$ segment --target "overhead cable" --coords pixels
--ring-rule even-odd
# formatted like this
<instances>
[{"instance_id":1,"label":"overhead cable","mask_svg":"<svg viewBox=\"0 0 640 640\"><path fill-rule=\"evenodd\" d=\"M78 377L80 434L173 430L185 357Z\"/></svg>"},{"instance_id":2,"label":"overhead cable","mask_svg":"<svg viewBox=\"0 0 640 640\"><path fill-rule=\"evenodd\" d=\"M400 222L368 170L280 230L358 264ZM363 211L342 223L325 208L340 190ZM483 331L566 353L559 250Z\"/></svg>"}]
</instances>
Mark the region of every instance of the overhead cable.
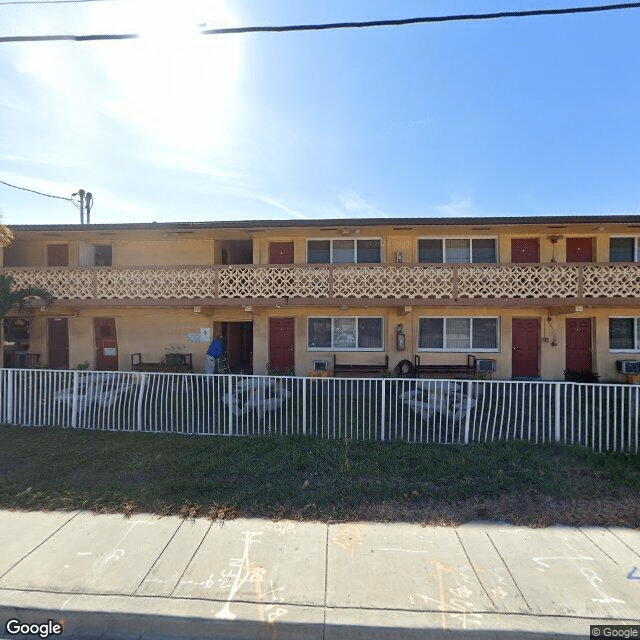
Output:
<instances>
[{"instance_id":1,"label":"overhead cable","mask_svg":"<svg viewBox=\"0 0 640 640\"><path fill-rule=\"evenodd\" d=\"M466 14L369 21L361 22L342 22L318 24L307 24L276 26L230 27L200 30L201 35L215 35L272 32L310 31L398 26L406 26L416 24L487 20L544 16L552 16L572 14L580 14L640 8L640 2L631 2L605 5L556 9L543 9L519 11L508 11L480 14ZM107 40L123 40L140 38L139 34L90 34L83 35L10 36L0 36L0 43L19 42L68 41L81 42Z\"/></svg>"},{"instance_id":2,"label":"overhead cable","mask_svg":"<svg viewBox=\"0 0 640 640\"><path fill-rule=\"evenodd\" d=\"M0 183L9 187L25 191L52 198L73 202L72 198L58 196L44 193L30 189L22 187L17 186L0 180Z\"/></svg>"}]
</instances>

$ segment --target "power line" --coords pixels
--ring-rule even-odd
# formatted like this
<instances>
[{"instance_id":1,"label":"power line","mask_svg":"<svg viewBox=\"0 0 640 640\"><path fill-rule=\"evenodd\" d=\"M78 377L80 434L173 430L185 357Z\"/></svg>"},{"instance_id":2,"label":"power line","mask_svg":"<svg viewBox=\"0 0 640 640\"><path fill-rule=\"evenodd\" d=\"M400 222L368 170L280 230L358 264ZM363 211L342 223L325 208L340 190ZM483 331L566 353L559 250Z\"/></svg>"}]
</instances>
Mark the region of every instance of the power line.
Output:
<instances>
[{"instance_id":1,"label":"power line","mask_svg":"<svg viewBox=\"0 0 640 640\"><path fill-rule=\"evenodd\" d=\"M73 202L72 198L58 196L44 193L30 189L22 187L17 186L0 180L0 184L6 185L6 186L17 189L33 193L43 196L59 199L71 202Z\"/></svg>"},{"instance_id":2,"label":"power line","mask_svg":"<svg viewBox=\"0 0 640 640\"><path fill-rule=\"evenodd\" d=\"M275 26L239 27L208 29L199 32L203 35L213 35L272 32L312 31L342 29L365 28L393 26L405 26L415 24L486 20L589 13L640 8L640 2L631 2L596 6L567 8L561 9L545 9L518 11L510 11L480 14L462 14L456 15L423 17L388 20L380 20L360 22L348 22ZM84 35L10 36L0 37L0 43L15 42L73 41L78 42L109 40L122 40L140 38L139 34L90 34Z\"/></svg>"},{"instance_id":3,"label":"power line","mask_svg":"<svg viewBox=\"0 0 640 640\"><path fill-rule=\"evenodd\" d=\"M0 2L0 6L7 5L23 5L46 4L65 4L69 3L73 4L91 2L95 2L112 1L114 0L7 0L9 1Z\"/></svg>"},{"instance_id":4,"label":"power line","mask_svg":"<svg viewBox=\"0 0 640 640\"><path fill-rule=\"evenodd\" d=\"M636 8L640 8L640 2L634 2L586 7L579 7L560 9L546 9L519 11L510 11L480 14L462 14L458 15L423 17L389 20L381 20L361 22L350 22L262 27L244 27L211 29L200 31L204 35L211 35L241 33L302 31L391 26L403 26L415 24L460 21L484 20L493 19L585 13L609 11Z\"/></svg>"}]
</instances>

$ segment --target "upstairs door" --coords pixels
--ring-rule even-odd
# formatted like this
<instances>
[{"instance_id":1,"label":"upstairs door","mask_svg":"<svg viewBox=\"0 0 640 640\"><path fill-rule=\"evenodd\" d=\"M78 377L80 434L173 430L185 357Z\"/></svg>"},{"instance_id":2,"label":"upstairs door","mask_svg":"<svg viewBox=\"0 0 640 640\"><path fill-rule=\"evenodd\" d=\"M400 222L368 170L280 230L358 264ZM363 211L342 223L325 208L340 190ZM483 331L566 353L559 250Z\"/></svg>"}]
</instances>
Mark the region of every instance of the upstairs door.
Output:
<instances>
[{"instance_id":1,"label":"upstairs door","mask_svg":"<svg viewBox=\"0 0 640 640\"><path fill-rule=\"evenodd\" d=\"M269 260L270 264L294 264L294 246L293 242L271 242L269 246Z\"/></svg>"},{"instance_id":2,"label":"upstairs door","mask_svg":"<svg viewBox=\"0 0 640 640\"><path fill-rule=\"evenodd\" d=\"M295 370L294 345L295 336L294 331L294 318L269 318L269 364L271 370L283 373L293 373Z\"/></svg>"},{"instance_id":3,"label":"upstairs door","mask_svg":"<svg viewBox=\"0 0 640 640\"><path fill-rule=\"evenodd\" d=\"M540 373L539 361L540 341L540 322L539 318L512 318L512 377L539 377Z\"/></svg>"},{"instance_id":4,"label":"upstairs door","mask_svg":"<svg viewBox=\"0 0 640 640\"><path fill-rule=\"evenodd\" d=\"M526 238L522 239L518 238L511 241L511 261L514 263L539 263L539 242L538 238Z\"/></svg>"},{"instance_id":5,"label":"upstairs door","mask_svg":"<svg viewBox=\"0 0 640 640\"><path fill-rule=\"evenodd\" d=\"M593 238L566 238L566 262L593 262Z\"/></svg>"},{"instance_id":6,"label":"upstairs door","mask_svg":"<svg viewBox=\"0 0 640 640\"><path fill-rule=\"evenodd\" d=\"M95 318L94 323L95 341L96 349L95 366L96 370L109 371L114 371L118 369L118 353L116 329L114 318Z\"/></svg>"},{"instance_id":7,"label":"upstairs door","mask_svg":"<svg viewBox=\"0 0 640 640\"><path fill-rule=\"evenodd\" d=\"M592 347L591 320L588 318L566 318L566 362L565 366L567 370L576 371L592 371Z\"/></svg>"},{"instance_id":8,"label":"upstairs door","mask_svg":"<svg viewBox=\"0 0 640 640\"><path fill-rule=\"evenodd\" d=\"M66 318L48 318L48 364L53 369L69 369L69 350L68 323Z\"/></svg>"}]
</instances>

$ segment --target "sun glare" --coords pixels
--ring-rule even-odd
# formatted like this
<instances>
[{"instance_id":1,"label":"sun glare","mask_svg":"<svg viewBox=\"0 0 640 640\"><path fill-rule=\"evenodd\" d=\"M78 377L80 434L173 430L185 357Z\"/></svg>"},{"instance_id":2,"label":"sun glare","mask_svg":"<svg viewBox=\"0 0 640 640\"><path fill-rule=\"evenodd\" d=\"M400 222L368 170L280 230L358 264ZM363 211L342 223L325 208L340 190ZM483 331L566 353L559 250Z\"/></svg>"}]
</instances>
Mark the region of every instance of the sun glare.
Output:
<instances>
[{"instance_id":1,"label":"sun glare","mask_svg":"<svg viewBox=\"0 0 640 640\"><path fill-rule=\"evenodd\" d=\"M112 105L120 117L134 123L153 137L159 143L168 143L174 149L188 151L220 150L229 144L231 123L234 112L234 92L238 77L240 53L240 39L232 37L211 37L199 35L202 27L228 24L230 17L222 1L213 3L199 0L177 2L140 2L133 4L138 12L135 21L140 38L114 55L110 76L119 89L117 101Z\"/></svg>"}]
</instances>

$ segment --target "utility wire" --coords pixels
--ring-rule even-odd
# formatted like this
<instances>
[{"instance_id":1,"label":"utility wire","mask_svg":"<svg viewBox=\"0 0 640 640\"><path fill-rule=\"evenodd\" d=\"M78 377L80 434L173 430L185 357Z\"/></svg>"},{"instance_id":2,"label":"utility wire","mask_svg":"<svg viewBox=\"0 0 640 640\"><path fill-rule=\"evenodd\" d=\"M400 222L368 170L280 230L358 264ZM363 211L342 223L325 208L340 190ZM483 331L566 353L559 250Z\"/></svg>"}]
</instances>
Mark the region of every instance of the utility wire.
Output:
<instances>
[{"instance_id":1,"label":"utility wire","mask_svg":"<svg viewBox=\"0 0 640 640\"><path fill-rule=\"evenodd\" d=\"M392 26L405 26L415 24L499 19L589 13L640 8L640 2L631 2L615 4L557 9L544 9L520 11L510 11L480 14L464 14L444 16L421 17L413 18L359 22L348 22L275 26L240 27L209 29L200 31L201 35L214 35L270 32L313 31L339 29L366 28ZM104 40L122 40L139 38L138 34L92 34L86 35L10 36L0 37L0 43L13 42L72 41L80 42Z\"/></svg>"},{"instance_id":2,"label":"utility wire","mask_svg":"<svg viewBox=\"0 0 640 640\"><path fill-rule=\"evenodd\" d=\"M111 0L9 0L7 1L0 2L0 6L9 5L23 5L46 4L65 4L69 3L74 4L90 2L94 2L113 1Z\"/></svg>"},{"instance_id":3,"label":"utility wire","mask_svg":"<svg viewBox=\"0 0 640 640\"><path fill-rule=\"evenodd\" d=\"M0 183L9 187L25 191L52 198L60 199L63 200L73 202L72 198L58 196L44 193L26 188L17 186L0 180Z\"/></svg>"},{"instance_id":4,"label":"utility wire","mask_svg":"<svg viewBox=\"0 0 640 640\"><path fill-rule=\"evenodd\" d=\"M389 20L381 20L361 22L350 22L298 25L262 27L244 27L211 29L200 31L204 35L264 32L280 32L358 28L380 27L385 26L403 26L413 24L481 20L552 15L573 14L609 11L636 8L640 8L640 2L633 2L586 7L579 7L560 9L547 9L499 12L482 14L466 14L443 16L423 17Z\"/></svg>"}]
</instances>

